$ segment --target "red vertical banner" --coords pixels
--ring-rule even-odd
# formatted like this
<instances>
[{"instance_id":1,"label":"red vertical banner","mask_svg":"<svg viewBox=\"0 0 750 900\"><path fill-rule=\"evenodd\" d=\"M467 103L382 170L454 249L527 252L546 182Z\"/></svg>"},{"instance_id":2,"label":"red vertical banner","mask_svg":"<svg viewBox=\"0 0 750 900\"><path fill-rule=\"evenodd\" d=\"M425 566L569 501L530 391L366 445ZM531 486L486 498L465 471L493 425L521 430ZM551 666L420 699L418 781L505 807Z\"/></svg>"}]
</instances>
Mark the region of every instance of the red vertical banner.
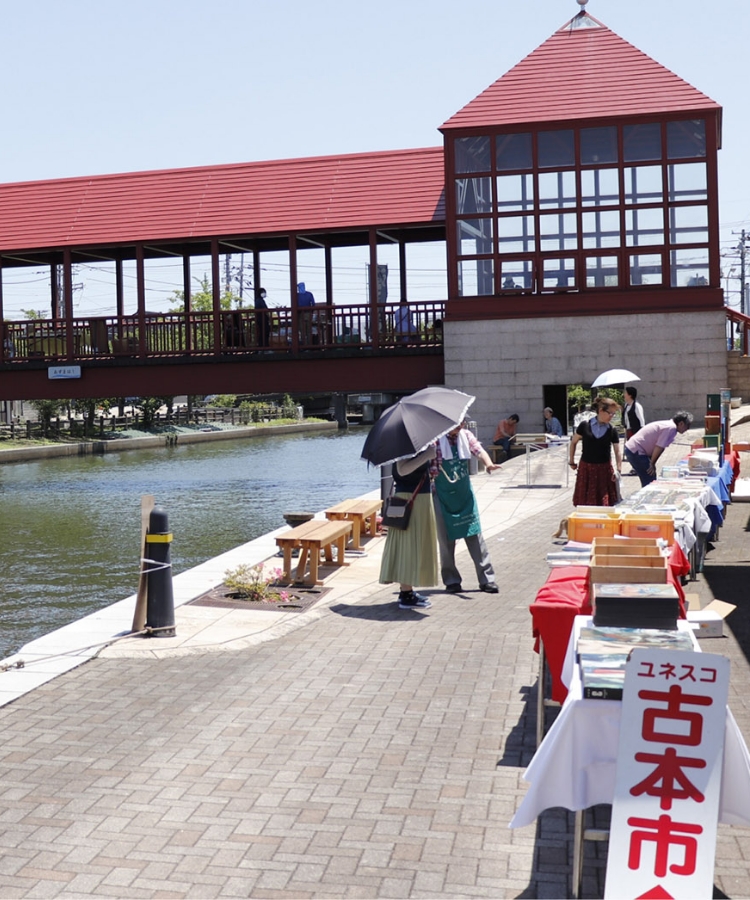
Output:
<instances>
[{"instance_id":1,"label":"red vertical banner","mask_svg":"<svg viewBox=\"0 0 750 900\"><path fill-rule=\"evenodd\" d=\"M627 662L605 890L605 898L675 898L712 897L714 864L729 676L729 659L719 655L657 649L635 649Z\"/></svg>"}]
</instances>

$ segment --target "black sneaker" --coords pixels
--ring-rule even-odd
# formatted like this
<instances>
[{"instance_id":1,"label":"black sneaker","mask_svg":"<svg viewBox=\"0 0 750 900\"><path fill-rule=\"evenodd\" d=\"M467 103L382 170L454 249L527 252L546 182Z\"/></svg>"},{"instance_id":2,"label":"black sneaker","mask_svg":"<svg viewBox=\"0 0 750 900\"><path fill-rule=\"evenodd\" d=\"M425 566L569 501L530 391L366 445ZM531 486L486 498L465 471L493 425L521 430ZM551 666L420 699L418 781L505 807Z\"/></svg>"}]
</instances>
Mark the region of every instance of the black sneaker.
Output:
<instances>
[{"instance_id":1,"label":"black sneaker","mask_svg":"<svg viewBox=\"0 0 750 900\"><path fill-rule=\"evenodd\" d=\"M497 594L499 591L498 585L495 583L489 583L480 585L480 590L487 593Z\"/></svg>"},{"instance_id":2,"label":"black sneaker","mask_svg":"<svg viewBox=\"0 0 750 900\"><path fill-rule=\"evenodd\" d=\"M401 592L399 595L399 609L419 609L432 607L431 601L425 596L412 591L407 592Z\"/></svg>"},{"instance_id":3,"label":"black sneaker","mask_svg":"<svg viewBox=\"0 0 750 900\"><path fill-rule=\"evenodd\" d=\"M451 594L457 594L462 592L462 587L461 583L453 583L445 586L445 592Z\"/></svg>"}]
</instances>

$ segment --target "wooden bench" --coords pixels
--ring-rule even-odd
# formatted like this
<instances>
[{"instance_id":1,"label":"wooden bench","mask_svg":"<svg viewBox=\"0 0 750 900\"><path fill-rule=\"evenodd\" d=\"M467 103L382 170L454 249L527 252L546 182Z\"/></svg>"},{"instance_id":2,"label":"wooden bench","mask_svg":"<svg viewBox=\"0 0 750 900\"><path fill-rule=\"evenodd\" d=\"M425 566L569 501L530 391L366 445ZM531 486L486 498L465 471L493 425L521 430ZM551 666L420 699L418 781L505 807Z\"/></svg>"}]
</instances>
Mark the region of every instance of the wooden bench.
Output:
<instances>
[{"instance_id":1,"label":"wooden bench","mask_svg":"<svg viewBox=\"0 0 750 900\"><path fill-rule=\"evenodd\" d=\"M325 510L326 518L331 521L349 521L353 524L352 537L352 548L358 551L361 547L361 535L365 533L374 538L377 534L377 515L382 505L382 500L368 500L356 499L344 501L330 508Z\"/></svg>"},{"instance_id":2,"label":"wooden bench","mask_svg":"<svg viewBox=\"0 0 750 900\"><path fill-rule=\"evenodd\" d=\"M321 550L327 563L334 565L332 546L336 546L337 552L335 565L339 566L346 565L344 558L346 540L352 531L353 523L348 521L330 521L312 520L279 535L276 539L277 546L283 551L283 568L281 580L286 583L293 581L312 585L321 584L318 575ZM294 580L292 576L292 551L296 548L301 550ZM305 574L309 565L309 574Z\"/></svg>"}]
</instances>

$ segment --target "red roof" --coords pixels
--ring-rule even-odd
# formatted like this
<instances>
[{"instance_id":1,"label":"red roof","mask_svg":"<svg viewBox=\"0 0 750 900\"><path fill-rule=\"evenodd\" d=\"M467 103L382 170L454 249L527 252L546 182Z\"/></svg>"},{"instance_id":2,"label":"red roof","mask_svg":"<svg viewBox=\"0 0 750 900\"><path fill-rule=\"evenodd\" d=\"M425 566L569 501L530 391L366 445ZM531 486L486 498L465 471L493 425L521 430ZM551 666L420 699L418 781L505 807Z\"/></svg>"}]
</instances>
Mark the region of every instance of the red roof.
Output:
<instances>
[{"instance_id":1,"label":"red roof","mask_svg":"<svg viewBox=\"0 0 750 900\"><path fill-rule=\"evenodd\" d=\"M441 130L486 126L601 118L657 115L722 109L718 104L583 11L442 125Z\"/></svg>"},{"instance_id":2,"label":"red roof","mask_svg":"<svg viewBox=\"0 0 750 900\"><path fill-rule=\"evenodd\" d=\"M440 223L445 220L443 147L274 161L5 184L0 185L0 251L197 238L216 236L288 234L295 231L312 233L326 230Z\"/></svg>"}]
</instances>

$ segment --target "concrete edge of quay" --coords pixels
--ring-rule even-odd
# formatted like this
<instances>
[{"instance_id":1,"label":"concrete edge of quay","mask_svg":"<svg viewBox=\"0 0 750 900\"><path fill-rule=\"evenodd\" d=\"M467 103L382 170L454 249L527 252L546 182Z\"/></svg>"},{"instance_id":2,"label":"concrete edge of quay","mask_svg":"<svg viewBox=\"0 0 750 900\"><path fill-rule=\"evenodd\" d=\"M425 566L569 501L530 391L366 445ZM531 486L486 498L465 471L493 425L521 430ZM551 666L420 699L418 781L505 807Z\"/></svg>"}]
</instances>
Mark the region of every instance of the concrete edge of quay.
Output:
<instances>
[{"instance_id":1,"label":"concrete edge of quay","mask_svg":"<svg viewBox=\"0 0 750 900\"><path fill-rule=\"evenodd\" d=\"M0 448L0 464L69 456L102 455L109 453L165 446L176 443L180 445L200 443L219 440L242 439L295 433L338 430L337 422L303 422L298 424L288 425L273 425L254 427L240 427L216 430L189 432L175 432L131 438L118 438L110 440L95 440L65 444L52 444L36 447L26 447L6 449Z\"/></svg>"}]
</instances>

